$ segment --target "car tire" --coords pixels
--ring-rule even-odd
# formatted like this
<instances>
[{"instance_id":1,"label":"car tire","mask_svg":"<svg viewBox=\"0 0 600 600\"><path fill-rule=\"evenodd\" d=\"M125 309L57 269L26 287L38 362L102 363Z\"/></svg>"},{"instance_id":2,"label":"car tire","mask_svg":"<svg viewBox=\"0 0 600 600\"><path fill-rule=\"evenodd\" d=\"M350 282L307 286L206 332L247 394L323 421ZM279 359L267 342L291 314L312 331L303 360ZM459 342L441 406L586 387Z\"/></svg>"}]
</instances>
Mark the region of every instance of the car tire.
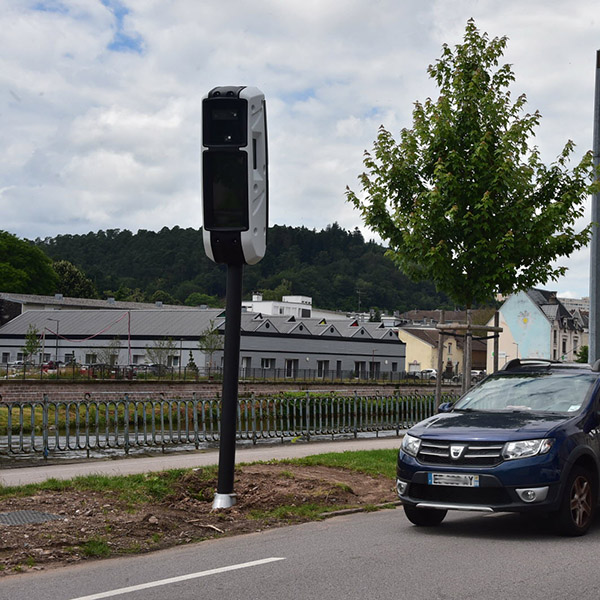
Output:
<instances>
[{"instance_id":1,"label":"car tire","mask_svg":"<svg viewBox=\"0 0 600 600\"><path fill-rule=\"evenodd\" d=\"M575 466L570 473L562 496L560 507L556 515L556 525L558 533L565 536L580 536L586 534L594 519L597 500L597 486L595 481L588 470L579 466Z\"/></svg>"},{"instance_id":2,"label":"car tire","mask_svg":"<svg viewBox=\"0 0 600 600\"><path fill-rule=\"evenodd\" d=\"M447 510L427 508L419 508L408 505L404 505L404 509L406 516L410 522L417 526L431 527L440 525L447 513Z\"/></svg>"}]
</instances>

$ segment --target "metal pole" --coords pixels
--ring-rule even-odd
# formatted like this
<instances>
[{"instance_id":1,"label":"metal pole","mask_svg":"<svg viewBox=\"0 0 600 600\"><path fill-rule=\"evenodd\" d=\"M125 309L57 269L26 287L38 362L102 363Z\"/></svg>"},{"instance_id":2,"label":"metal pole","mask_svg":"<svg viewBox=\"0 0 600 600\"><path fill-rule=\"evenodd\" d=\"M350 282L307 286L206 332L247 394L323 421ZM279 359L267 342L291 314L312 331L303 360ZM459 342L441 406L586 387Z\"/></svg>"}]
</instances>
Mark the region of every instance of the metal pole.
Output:
<instances>
[{"instance_id":1,"label":"metal pole","mask_svg":"<svg viewBox=\"0 0 600 600\"><path fill-rule=\"evenodd\" d=\"M444 366L443 358L444 338L444 333L440 328L439 332L438 343L437 370L437 374L435 392L435 404L436 412L441 402L442 379ZM443 325L445 322L445 310L442 310L440 316L440 321Z\"/></svg>"},{"instance_id":2,"label":"metal pole","mask_svg":"<svg viewBox=\"0 0 600 600\"><path fill-rule=\"evenodd\" d=\"M493 372L496 373L499 368L499 333L495 331L493 344L494 352L493 350L494 355L493 360ZM494 327L499 329L499 312L497 309L494 316Z\"/></svg>"},{"instance_id":3,"label":"metal pole","mask_svg":"<svg viewBox=\"0 0 600 600\"><path fill-rule=\"evenodd\" d=\"M221 427L217 492L214 497L212 509L229 508L235 504L234 479L237 408L238 398L239 364L241 325L241 310L243 265L228 264L227 271L226 309L222 398Z\"/></svg>"},{"instance_id":4,"label":"metal pole","mask_svg":"<svg viewBox=\"0 0 600 600\"><path fill-rule=\"evenodd\" d=\"M472 356L472 313L471 309L467 309L466 313L467 317L467 327L465 339L463 362L464 373L463 382L463 393L469 390L471 386Z\"/></svg>"},{"instance_id":5,"label":"metal pole","mask_svg":"<svg viewBox=\"0 0 600 600\"><path fill-rule=\"evenodd\" d=\"M598 272L600 265L600 232L596 223L600 223L600 192L592 195L592 203L591 220L593 225L590 252L590 310L589 333L589 355L588 360L592 364L600 358L600 309L598 305L600 301L600 276ZM593 138L593 162L596 169L600 168L600 51L598 49L596 59L595 92Z\"/></svg>"}]
</instances>

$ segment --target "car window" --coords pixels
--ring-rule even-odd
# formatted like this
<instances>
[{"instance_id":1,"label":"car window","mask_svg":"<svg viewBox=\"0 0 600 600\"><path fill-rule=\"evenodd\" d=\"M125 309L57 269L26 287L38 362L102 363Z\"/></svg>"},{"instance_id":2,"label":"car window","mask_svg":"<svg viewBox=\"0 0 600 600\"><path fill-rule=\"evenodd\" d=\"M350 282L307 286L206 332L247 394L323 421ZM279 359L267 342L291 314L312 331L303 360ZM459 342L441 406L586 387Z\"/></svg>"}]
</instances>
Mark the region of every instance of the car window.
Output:
<instances>
[{"instance_id":1,"label":"car window","mask_svg":"<svg viewBox=\"0 0 600 600\"><path fill-rule=\"evenodd\" d=\"M598 378L598 374L586 373L522 373L511 375L499 375L488 379L482 384L469 391L454 407L458 410L555 412L553 413L576 414L581 408L592 387Z\"/></svg>"}]
</instances>

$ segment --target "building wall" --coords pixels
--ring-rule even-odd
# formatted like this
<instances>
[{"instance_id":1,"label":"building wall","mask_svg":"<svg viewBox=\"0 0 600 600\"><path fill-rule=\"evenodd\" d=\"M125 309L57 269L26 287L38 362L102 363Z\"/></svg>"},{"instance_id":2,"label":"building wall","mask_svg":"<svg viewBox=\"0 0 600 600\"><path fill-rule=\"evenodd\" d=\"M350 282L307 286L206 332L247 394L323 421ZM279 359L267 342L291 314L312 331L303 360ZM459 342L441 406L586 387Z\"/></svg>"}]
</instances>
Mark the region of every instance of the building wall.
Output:
<instances>
[{"instance_id":1,"label":"building wall","mask_svg":"<svg viewBox=\"0 0 600 600\"><path fill-rule=\"evenodd\" d=\"M426 342L401 329L399 332L399 337L406 345L406 371L411 372L421 371L422 369L437 368L437 353L436 349Z\"/></svg>"},{"instance_id":2,"label":"building wall","mask_svg":"<svg viewBox=\"0 0 600 600\"><path fill-rule=\"evenodd\" d=\"M500 318L500 326L503 330L499 338L499 366L501 367L509 361L515 358L538 358L551 359L551 325L547 317L525 292L520 292L509 297L499 310ZM488 372L493 372L493 352L488 352ZM489 325L494 325L491 320Z\"/></svg>"},{"instance_id":3,"label":"building wall","mask_svg":"<svg viewBox=\"0 0 600 600\"><path fill-rule=\"evenodd\" d=\"M262 335L243 332L241 339L240 359L242 367L257 369L262 367L263 359L272 360L275 369L286 369L286 361L298 360L298 369L318 370L318 361L329 363L322 367L329 371L341 370L346 371L356 370L358 363L363 363L357 368L367 371L371 369L370 363L374 363L376 372L399 372L405 370L405 346L394 336L390 342L374 339L363 340L322 336Z\"/></svg>"}]
</instances>

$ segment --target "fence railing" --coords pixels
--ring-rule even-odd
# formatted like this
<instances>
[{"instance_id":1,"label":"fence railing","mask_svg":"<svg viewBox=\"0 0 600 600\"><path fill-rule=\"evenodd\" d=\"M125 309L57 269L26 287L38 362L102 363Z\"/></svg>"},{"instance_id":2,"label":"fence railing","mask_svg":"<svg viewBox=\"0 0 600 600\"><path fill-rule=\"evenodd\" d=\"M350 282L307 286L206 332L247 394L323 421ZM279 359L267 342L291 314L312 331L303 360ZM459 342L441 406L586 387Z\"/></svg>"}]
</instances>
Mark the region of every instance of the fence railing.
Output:
<instances>
[{"instance_id":1,"label":"fence railing","mask_svg":"<svg viewBox=\"0 0 600 600\"><path fill-rule=\"evenodd\" d=\"M222 376L222 369L218 367L205 368L171 367L160 365L84 365L70 364L51 369L44 365L10 365L3 362L0 366L0 379L27 380L35 380L58 379L66 381L111 380L147 380L180 381L220 380ZM240 380L253 381L328 382L354 382L359 381L385 383L406 383L428 387L435 387L435 379L419 372L368 370L330 370L291 368L252 368L240 368L239 375ZM443 373L443 384L459 383L459 375L448 376Z\"/></svg>"},{"instance_id":2,"label":"fence railing","mask_svg":"<svg viewBox=\"0 0 600 600\"><path fill-rule=\"evenodd\" d=\"M85 399L53 401L45 394L40 400L16 402L0 401L0 455L41 455L47 457L68 451L87 454L112 450L122 451L126 454L135 449L186 446L199 448L201 444L218 441L220 434L221 401L217 399L201 399L194 396L188 399L140 398L125 395L120 399ZM261 440L309 439L320 436L357 436L362 433L387 431L397 433L434 413L434 397L417 395L369 396L356 394L349 396L315 396L308 393L300 397L260 397L241 398L238 403L237 426L237 439L256 443ZM447 395L444 400L454 399Z\"/></svg>"}]
</instances>

